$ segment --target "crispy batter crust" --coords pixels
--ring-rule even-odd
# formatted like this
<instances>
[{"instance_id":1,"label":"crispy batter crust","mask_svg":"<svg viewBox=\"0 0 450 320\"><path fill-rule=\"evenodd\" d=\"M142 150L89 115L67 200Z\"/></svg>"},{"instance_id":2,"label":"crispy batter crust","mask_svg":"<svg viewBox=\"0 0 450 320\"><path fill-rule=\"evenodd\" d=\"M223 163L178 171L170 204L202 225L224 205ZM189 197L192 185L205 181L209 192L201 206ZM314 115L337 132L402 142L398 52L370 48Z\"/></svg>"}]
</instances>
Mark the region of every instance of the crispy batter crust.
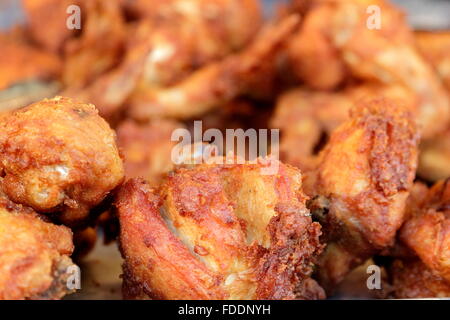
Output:
<instances>
[{"instance_id":1,"label":"crispy batter crust","mask_svg":"<svg viewBox=\"0 0 450 320\"><path fill-rule=\"evenodd\" d=\"M158 190L152 190L145 184L137 180L129 180L120 190L116 204L121 225L120 246L124 257L125 297L138 298L144 295L161 299L267 299L324 298L323 290L309 277L316 256L323 248L319 242L320 226L312 222L304 203L306 198L301 192L301 177L298 170L281 164L277 175L260 175L261 165L209 165L205 164L187 168L180 168L170 175Z\"/></svg>"},{"instance_id":2,"label":"crispy batter crust","mask_svg":"<svg viewBox=\"0 0 450 320\"><path fill-rule=\"evenodd\" d=\"M450 200L450 180L445 180L437 183L429 190L425 202L407 222L403 225L400 235L400 240L415 252L424 264L431 270L445 279L450 282Z\"/></svg>"},{"instance_id":3,"label":"crispy batter crust","mask_svg":"<svg viewBox=\"0 0 450 320\"><path fill-rule=\"evenodd\" d=\"M360 105L352 110L351 119L334 131L325 149L321 152L319 164L314 173L308 175L308 192L312 195L321 195L328 198L327 210L321 218L325 228L327 237L331 241L321 259L319 275L323 285L330 289L344 277L348 271L368 258L377 251L393 243L396 232L403 222L405 205L409 190L412 185L416 169L418 136L416 127L409 113L386 100L375 100Z\"/></svg>"},{"instance_id":4,"label":"crispy batter crust","mask_svg":"<svg viewBox=\"0 0 450 320\"><path fill-rule=\"evenodd\" d=\"M60 221L73 225L82 222L88 215L91 208L101 202L109 192L123 180L123 165L115 141L115 134L104 120L99 117L94 105L80 103L67 98L57 97L39 102L0 119L0 171L4 178L1 185L8 197L15 202L30 206L40 213L60 212L55 216Z\"/></svg>"},{"instance_id":5,"label":"crispy batter crust","mask_svg":"<svg viewBox=\"0 0 450 320\"><path fill-rule=\"evenodd\" d=\"M54 225L45 221L32 210L13 203L0 195L0 299L58 299L71 291L66 286L67 272L67 267L73 265L69 257L73 250L72 233L67 227Z\"/></svg>"},{"instance_id":6,"label":"crispy batter crust","mask_svg":"<svg viewBox=\"0 0 450 320\"><path fill-rule=\"evenodd\" d=\"M427 298L446 298L450 297L450 283L431 270L419 260L395 260L390 268L389 267L391 286L392 286L390 294L395 298L404 299Z\"/></svg>"}]
</instances>

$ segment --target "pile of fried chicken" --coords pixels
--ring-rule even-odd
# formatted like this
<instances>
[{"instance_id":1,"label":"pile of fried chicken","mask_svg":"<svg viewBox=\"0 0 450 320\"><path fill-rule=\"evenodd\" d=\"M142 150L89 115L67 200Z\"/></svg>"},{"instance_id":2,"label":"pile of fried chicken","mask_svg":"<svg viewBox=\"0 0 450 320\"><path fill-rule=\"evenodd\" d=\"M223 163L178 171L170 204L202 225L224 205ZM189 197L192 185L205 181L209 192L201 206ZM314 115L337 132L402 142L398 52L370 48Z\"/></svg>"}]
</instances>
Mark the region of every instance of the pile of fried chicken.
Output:
<instances>
[{"instance_id":1,"label":"pile of fried chicken","mask_svg":"<svg viewBox=\"0 0 450 320\"><path fill-rule=\"evenodd\" d=\"M67 284L74 266L92 249L99 229L106 238L116 240L123 259L123 297L127 299L324 299L331 296L351 272L371 259L380 262L383 274L379 298L450 298L450 31L432 32L412 31L402 10L385 0L294 0L279 6L272 19L263 19L260 0L21 0L28 22L0 34L0 98L31 84L57 86L57 95L35 100L26 107L0 102L0 299L59 299L75 290ZM174 165L172 132L181 128L191 130L194 120L202 120L203 129L280 129L280 159L271 157L229 162L229 155L215 155L220 161L198 163L189 159ZM81 9L81 29L67 28L68 7L75 5ZM381 11L381 28L369 28L367 7L376 5ZM277 172L263 173L265 167L276 165Z\"/></svg>"}]
</instances>

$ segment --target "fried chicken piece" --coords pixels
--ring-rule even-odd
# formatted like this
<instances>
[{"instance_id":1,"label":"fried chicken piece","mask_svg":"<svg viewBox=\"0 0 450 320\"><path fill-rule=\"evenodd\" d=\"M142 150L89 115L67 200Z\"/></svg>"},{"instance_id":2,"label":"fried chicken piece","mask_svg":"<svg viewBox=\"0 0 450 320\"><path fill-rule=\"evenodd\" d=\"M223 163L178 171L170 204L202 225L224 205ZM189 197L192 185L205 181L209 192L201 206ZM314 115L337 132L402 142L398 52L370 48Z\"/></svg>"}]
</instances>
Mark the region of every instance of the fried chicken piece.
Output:
<instances>
[{"instance_id":1,"label":"fried chicken piece","mask_svg":"<svg viewBox=\"0 0 450 320\"><path fill-rule=\"evenodd\" d=\"M450 213L449 209L450 199L450 180L445 180L437 183L430 189L424 202L412 217L406 221L400 232L400 240L416 253L422 262L432 271L450 283Z\"/></svg>"},{"instance_id":2,"label":"fried chicken piece","mask_svg":"<svg viewBox=\"0 0 450 320\"><path fill-rule=\"evenodd\" d=\"M239 53L231 55L218 62L209 64L195 72L186 79L174 86L157 90L139 89L131 96L129 112L130 116L139 120L145 120L155 117L169 117L184 119L199 116L224 103L250 90L249 83L253 83L254 77L260 66L264 66L265 60L272 59L280 45L295 28L298 22L298 16L290 16L278 24L270 25L263 29L250 46Z\"/></svg>"},{"instance_id":3,"label":"fried chicken piece","mask_svg":"<svg viewBox=\"0 0 450 320\"><path fill-rule=\"evenodd\" d=\"M118 141L118 145L124 157L124 162L125 174L127 178L143 178L152 186L157 186L166 173L172 170L173 166L171 158L171 153L177 142L171 140L172 133L179 128L185 128L182 124L167 120L156 120L144 125L137 124L130 120L126 120L117 129Z\"/></svg>"},{"instance_id":4,"label":"fried chicken piece","mask_svg":"<svg viewBox=\"0 0 450 320\"><path fill-rule=\"evenodd\" d=\"M130 95L135 89L146 97L148 91L160 90L173 85L186 79L190 73L211 62L223 59L232 52L242 48L253 36L260 27L260 15L257 2L253 0L240 1L234 0L223 0L186 2L178 1L136 2L136 1L125 3L125 7L150 7L142 12L145 18L138 22L138 26L129 26L129 32L133 35L127 44L126 53L122 63L116 68L102 76L90 86L82 90L71 88L66 94L96 104L100 109L100 114L112 122ZM200 76L200 81L215 81L214 75L208 79L210 72L206 72L205 76ZM199 83L208 89L209 83ZM194 84L187 88L195 88ZM230 15L230 19L223 18Z\"/></svg>"},{"instance_id":5,"label":"fried chicken piece","mask_svg":"<svg viewBox=\"0 0 450 320\"><path fill-rule=\"evenodd\" d=\"M121 187L116 202L120 224L120 246L124 260L124 298L187 299L310 299L324 298L324 292L310 276L315 258L323 249L319 241L320 225L313 222L305 205L306 198L301 190L301 175L298 169L276 162L259 163L253 164L203 164L178 168L170 174L157 190L150 189L146 183L138 180L131 180ZM263 170L271 165L278 165L278 172L274 174L262 174Z\"/></svg>"},{"instance_id":6,"label":"fried chicken piece","mask_svg":"<svg viewBox=\"0 0 450 320\"><path fill-rule=\"evenodd\" d=\"M259 0L198 0L194 1L176 0L155 0L150 2L143 0L123 0L122 2L125 9L128 14L142 19L157 21L162 24L169 23L173 25L175 24L181 32L188 32L194 45L199 47L200 57L205 55L213 57L222 57L226 55L231 51L239 49L251 39L262 23L261 5Z\"/></svg>"},{"instance_id":7,"label":"fried chicken piece","mask_svg":"<svg viewBox=\"0 0 450 320\"><path fill-rule=\"evenodd\" d=\"M90 209L97 205L122 181L124 174L122 161L119 155L115 140L115 134L104 120L98 116L98 112L93 105L79 103L68 98L58 97L39 102L0 118L0 172L3 179L1 186L6 194L12 201L31 207L41 213L52 213L56 220L72 226L82 223L88 217Z\"/></svg>"},{"instance_id":8,"label":"fried chicken piece","mask_svg":"<svg viewBox=\"0 0 450 320\"><path fill-rule=\"evenodd\" d=\"M343 1L331 0L310 0L312 4L310 10L306 13L305 21L312 25L303 25L305 36L301 32L298 36L300 44L296 45L296 38L292 42L290 56L299 56L299 66L293 70L304 67L301 76L311 86L322 89L333 88L342 83L348 77L365 81L373 81L387 85L397 84L404 86L417 96L418 102L416 113L416 118L422 129L422 136L428 138L446 129L450 119L450 110L449 99L439 78L431 67L416 49L413 34L405 21L403 13L387 1L381 0L347 0ZM382 15L382 27L378 29L368 27L370 16L367 12L368 7L375 5L380 8Z\"/></svg>"},{"instance_id":9,"label":"fried chicken piece","mask_svg":"<svg viewBox=\"0 0 450 320\"><path fill-rule=\"evenodd\" d=\"M79 5L80 0L22 0L22 5L27 17L28 27L28 31L33 40L35 41L47 51L55 53L61 53L66 40L75 36L78 34L79 30L72 30L67 27L66 23L69 16L67 9L72 5Z\"/></svg>"},{"instance_id":10,"label":"fried chicken piece","mask_svg":"<svg viewBox=\"0 0 450 320\"><path fill-rule=\"evenodd\" d=\"M450 297L450 283L446 281L430 269L418 259L414 260L395 260L389 268L389 274L392 288L390 293L394 298L401 299L434 298L446 298Z\"/></svg>"},{"instance_id":11,"label":"fried chicken piece","mask_svg":"<svg viewBox=\"0 0 450 320\"><path fill-rule=\"evenodd\" d=\"M321 284L327 290L331 291L345 276L348 272L382 249L393 244L396 232L404 221L405 204L414 179L417 162L417 150L418 136L417 129L410 113L395 104L383 99L376 99L369 102L365 102L352 109L351 119L340 126L333 132L328 143L320 154L317 168L312 172L306 173L305 190L308 195L316 197L310 205L311 211L322 224L328 245L319 262L318 277Z\"/></svg>"},{"instance_id":12,"label":"fried chicken piece","mask_svg":"<svg viewBox=\"0 0 450 320\"><path fill-rule=\"evenodd\" d=\"M326 141L335 128L348 119L350 109L360 101L369 98L383 97L414 109L416 101L409 91L400 86L381 86L373 84L363 84L355 86L350 86L341 91L332 92L320 91L314 91L303 88L299 88L288 91L278 98L274 114L270 123L270 127L280 129L282 133L280 148L281 158L285 162L298 167L302 170L312 170L317 163L317 153Z\"/></svg>"},{"instance_id":13,"label":"fried chicken piece","mask_svg":"<svg viewBox=\"0 0 450 320\"><path fill-rule=\"evenodd\" d=\"M450 128L444 132L430 139L421 142L420 146L418 176L428 181L435 182L450 177Z\"/></svg>"},{"instance_id":14,"label":"fried chicken piece","mask_svg":"<svg viewBox=\"0 0 450 320\"><path fill-rule=\"evenodd\" d=\"M91 0L78 1L83 14L83 23L80 36L79 37L68 40L64 47L64 66L62 78L65 85L69 87L82 88L91 82L97 77L118 64L123 52L125 43L126 29L124 18L119 3L115 1Z\"/></svg>"},{"instance_id":15,"label":"fried chicken piece","mask_svg":"<svg viewBox=\"0 0 450 320\"><path fill-rule=\"evenodd\" d=\"M74 265L69 257L73 251L72 232L67 227L54 225L45 221L31 209L14 204L0 194L0 300L35 299L59 299L72 291L67 288L67 282L69 275L68 268Z\"/></svg>"},{"instance_id":16,"label":"fried chicken piece","mask_svg":"<svg viewBox=\"0 0 450 320\"><path fill-rule=\"evenodd\" d=\"M417 46L420 52L425 58L435 69L437 73L443 81L448 91L450 92L450 31L443 31L439 32L415 32L415 38Z\"/></svg>"},{"instance_id":17,"label":"fried chicken piece","mask_svg":"<svg viewBox=\"0 0 450 320\"><path fill-rule=\"evenodd\" d=\"M57 78L61 71L61 61L57 56L38 49L29 44L23 39L17 38L12 34L0 34L0 45L2 58L0 60L0 90L2 90L19 83L34 80L49 80Z\"/></svg>"}]
</instances>

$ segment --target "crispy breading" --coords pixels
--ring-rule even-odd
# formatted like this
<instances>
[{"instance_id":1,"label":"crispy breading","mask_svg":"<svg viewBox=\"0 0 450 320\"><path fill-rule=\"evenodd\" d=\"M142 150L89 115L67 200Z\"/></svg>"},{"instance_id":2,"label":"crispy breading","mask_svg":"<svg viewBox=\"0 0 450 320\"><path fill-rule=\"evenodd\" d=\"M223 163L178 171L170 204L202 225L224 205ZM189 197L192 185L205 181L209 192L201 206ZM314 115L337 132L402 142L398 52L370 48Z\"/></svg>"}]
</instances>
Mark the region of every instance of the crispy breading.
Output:
<instances>
[{"instance_id":1,"label":"crispy breading","mask_svg":"<svg viewBox=\"0 0 450 320\"><path fill-rule=\"evenodd\" d=\"M421 142L420 146L418 174L421 178L431 182L435 182L450 177L450 127L446 131L430 139L425 140Z\"/></svg>"},{"instance_id":2,"label":"crispy breading","mask_svg":"<svg viewBox=\"0 0 450 320\"><path fill-rule=\"evenodd\" d=\"M68 28L66 23L69 16L67 9L72 5L79 5L80 0L21 0L27 18L28 26L28 31L31 37L41 46L48 51L56 53L61 52L66 40L77 35L79 31L76 29L72 30Z\"/></svg>"},{"instance_id":3,"label":"crispy breading","mask_svg":"<svg viewBox=\"0 0 450 320\"><path fill-rule=\"evenodd\" d=\"M445 180L437 183L429 190L424 201L412 217L406 221L400 232L400 240L415 252L422 262L431 270L445 279L450 283L450 213L449 209L450 199L450 180Z\"/></svg>"},{"instance_id":4,"label":"crispy breading","mask_svg":"<svg viewBox=\"0 0 450 320\"><path fill-rule=\"evenodd\" d=\"M450 31L441 31L439 32L415 32L415 38L417 46L420 52L435 69L437 73L443 81L450 94Z\"/></svg>"},{"instance_id":5,"label":"crispy breading","mask_svg":"<svg viewBox=\"0 0 450 320\"><path fill-rule=\"evenodd\" d=\"M372 255L385 247L393 244L396 232L403 222L405 205L416 172L418 135L417 129L410 113L387 100L379 99L359 104L352 110L351 119L344 123L333 132L329 141L319 156L319 164L315 170L307 174L305 185L307 195L324 197L326 201L318 205L317 217L324 227L324 233L329 242L325 251L320 260L318 273L321 284L330 291L352 268L362 263ZM315 210L311 208L314 215Z\"/></svg>"},{"instance_id":6,"label":"crispy breading","mask_svg":"<svg viewBox=\"0 0 450 320\"><path fill-rule=\"evenodd\" d=\"M441 277L430 269L418 259L414 260L395 260L389 268L390 284L392 287L389 292L392 297L399 299L435 298L450 298L450 283L446 281Z\"/></svg>"},{"instance_id":7,"label":"crispy breading","mask_svg":"<svg viewBox=\"0 0 450 320\"><path fill-rule=\"evenodd\" d=\"M81 7L83 22L80 36L68 40L64 47L64 65L62 79L66 87L70 87L81 88L90 83L100 75L116 66L119 62L122 56L124 50L126 34L126 27L124 18L119 3L115 1L91 0L78 0Z\"/></svg>"},{"instance_id":8,"label":"crispy breading","mask_svg":"<svg viewBox=\"0 0 450 320\"><path fill-rule=\"evenodd\" d=\"M55 97L31 105L0 118L0 171L3 178L1 185L8 197L15 202L29 206L41 213L52 213L55 219L71 226L83 222L88 217L90 209L100 203L112 189L122 182L124 174L123 165L116 144L116 136L107 123L101 118L93 105L85 104L62 97Z\"/></svg>"},{"instance_id":9,"label":"crispy breading","mask_svg":"<svg viewBox=\"0 0 450 320\"><path fill-rule=\"evenodd\" d=\"M71 291L67 286L68 272L67 268L73 265L69 257L73 251L72 232L67 227L54 225L45 221L32 210L13 203L0 195L0 300L23 299L59 299Z\"/></svg>"},{"instance_id":10,"label":"crispy breading","mask_svg":"<svg viewBox=\"0 0 450 320\"><path fill-rule=\"evenodd\" d=\"M319 239L321 233L319 224L313 223L305 204L306 198L301 190L301 176L299 170L277 162L279 169L277 174L264 175L260 172L268 163L232 165L204 164L175 169L166 179L157 190L150 189L146 183L138 180L130 180L121 188L116 201L120 223L120 245L124 260L124 294L126 298L187 299L315 299L324 297L323 291L310 276L315 259L322 249Z\"/></svg>"}]
</instances>

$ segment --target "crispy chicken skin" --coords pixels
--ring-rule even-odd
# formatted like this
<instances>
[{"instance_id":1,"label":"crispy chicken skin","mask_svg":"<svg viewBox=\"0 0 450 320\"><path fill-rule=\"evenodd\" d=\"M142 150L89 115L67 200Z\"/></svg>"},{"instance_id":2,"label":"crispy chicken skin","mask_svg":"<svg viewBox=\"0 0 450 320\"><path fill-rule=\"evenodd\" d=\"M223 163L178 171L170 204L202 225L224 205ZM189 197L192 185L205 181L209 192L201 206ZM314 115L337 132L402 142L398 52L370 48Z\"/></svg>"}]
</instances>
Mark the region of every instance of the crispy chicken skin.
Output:
<instances>
[{"instance_id":1,"label":"crispy chicken skin","mask_svg":"<svg viewBox=\"0 0 450 320\"><path fill-rule=\"evenodd\" d=\"M158 189L150 189L147 184L139 180L131 180L121 187L116 202L120 225L120 247L124 260L124 297L131 299L147 297L161 299L309 299L324 298L324 292L310 276L315 258L323 250L318 238L321 233L319 224L313 222L305 205L306 196L301 192L301 175L298 169L277 162L279 169L277 174L263 175L261 171L268 163L223 165L215 164L204 164L178 168L168 176Z\"/></svg>"},{"instance_id":2,"label":"crispy chicken skin","mask_svg":"<svg viewBox=\"0 0 450 320\"><path fill-rule=\"evenodd\" d=\"M411 218L407 220L401 230L399 238L405 244L415 253L426 266L429 269L446 280L450 283L450 213L449 209L450 199L450 180L445 180L437 183L430 189L423 203Z\"/></svg>"},{"instance_id":3,"label":"crispy chicken skin","mask_svg":"<svg viewBox=\"0 0 450 320\"><path fill-rule=\"evenodd\" d=\"M116 136L107 123L101 118L93 105L83 104L61 96L39 102L0 118L0 171L3 178L1 186L8 197L14 202L29 206L41 213L52 213L58 221L73 226L82 222L88 217L90 209L100 203L110 191L122 182L124 174L123 165L116 144Z\"/></svg>"},{"instance_id":4,"label":"crispy chicken skin","mask_svg":"<svg viewBox=\"0 0 450 320\"><path fill-rule=\"evenodd\" d=\"M68 277L67 268L74 265L69 257L73 251L72 232L64 226L57 226L46 222L31 209L14 204L0 194L0 300L33 299L58 299L70 292L66 284Z\"/></svg>"},{"instance_id":5,"label":"crispy chicken skin","mask_svg":"<svg viewBox=\"0 0 450 320\"><path fill-rule=\"evenodd\" d=\"M416 109L416 118L422 128L422 137L427 138L443 131L448 125L450 118L449 100L441 81L432 68L416 49L413 33L409 28L402 12L387 1L381 0L305 0L311 4L307 11L302 28L291 42L290 56L298 57L298 66L292 70L302 69L300 77L311 87L321 89L332 89L350 79L375 82L388 85L397 84L404 86L417 96L419 102ZM382 28L368 28L370 16L367 12L368 7L375 5L380 8L382 17Z\"/></svg>"},{"instance_id":6,"label":"crispy chicken skin","mask_svg":"<svg viewBox=\"0 0 450 320\"><path fill-rule=\"evenodd\" d=\"M307 173L305 184L305 190L308 195L317 197L310 206L311 211L322 224L328 243L327 247L319 262L318 275L321 285L330 291L354 267L362 263L376 252L393 243L396 232L403 222L405 205L415 174L417 159L417 150L418 136L416 127L410 113L383 98L358 104L351 112L351 118L336 129L324 149L320 154L318 166L314 171Z\"/></svg>"},{"instance_id":7,"label":"crispy chicken skin","mask_svg":"<svg viewBox=\"0 0 450 320\"><path fill-rule=\"evenodd\" d=\"M404 260L396 259L389 268L389 274L391 285L390 291L389 293L391 297L399 299L434 298L446 298L450 297L450 283L431 270L423 263L418 259Z\"/></svg>"},{"instance_id":8,"label":"crispy chicken skin","mask_svg":"<svg viewBox=\"0 0 450 320\"><path fill-rule=\"evenodd\" d=\"M0 90L5 89L15 84L26 81L33 80L48 80L57 78L61 71L61 61L57 56L35 48L23 40L14 36L14 34L0 34L0 46L1 50L0 69Z\"/></svg>"},{"instance_id":9,"label":"crispy chicken skin","mask_svg":"<svg viewBox=\"0 0 450 320\"><path fill-rule=\"evenodd\" d=\"M177 142L171 140L172 132L179 128L184 128L184 125L171 120L155 120L146 124L138 124L130 120L121 123L117 129L118 145L124 158L124 162L125 174L127 178L143 178L152 186L158 186L163 176L173 168L171 157L171 153Z\"/></svg>"}]
</instances>

